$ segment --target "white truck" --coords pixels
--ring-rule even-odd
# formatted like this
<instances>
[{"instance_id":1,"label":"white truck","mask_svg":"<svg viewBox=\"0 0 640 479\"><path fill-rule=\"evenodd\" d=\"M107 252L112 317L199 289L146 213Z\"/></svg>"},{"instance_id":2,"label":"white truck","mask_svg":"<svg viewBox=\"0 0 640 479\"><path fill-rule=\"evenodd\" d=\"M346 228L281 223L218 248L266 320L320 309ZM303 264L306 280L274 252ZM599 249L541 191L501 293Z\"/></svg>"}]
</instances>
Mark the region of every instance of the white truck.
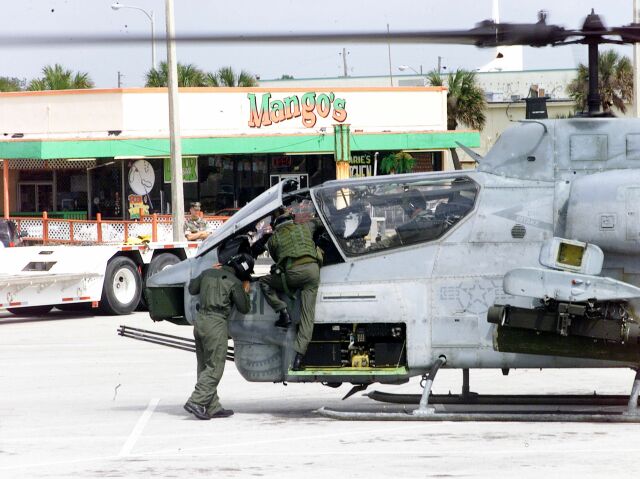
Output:
<instances>
[{"instance_id":1,"label":"white truck","mask_svg":"<svg viewBox=\"0 0 640 479\"><path fill-rule=\"evenodd\" d=\"M7 310L15 314L35 315L46 314L55 306L61 309L72 309L75 303L90 303L106 314L119 315L131 313L144 299L142 293L147 278L156 273L185 259L195 256L199 242L154 242L143 244L116 244L85 246L37 246L6 248L0 249L0 310Z\"/></svg>"}]
</instances>

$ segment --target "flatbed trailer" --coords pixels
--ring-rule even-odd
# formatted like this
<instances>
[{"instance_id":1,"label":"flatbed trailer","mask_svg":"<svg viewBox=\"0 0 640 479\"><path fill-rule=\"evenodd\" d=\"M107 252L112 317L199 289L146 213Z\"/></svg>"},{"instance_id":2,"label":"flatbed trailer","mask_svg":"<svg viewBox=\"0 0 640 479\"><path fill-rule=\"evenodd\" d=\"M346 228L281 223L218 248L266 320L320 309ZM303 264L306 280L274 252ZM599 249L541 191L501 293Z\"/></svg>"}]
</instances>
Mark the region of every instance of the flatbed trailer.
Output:
<instances>
[{"instance_id":1,"label":"flatbed trailer","mask_svg":"<svg viewBox=\"0 0 640 479\"><path fill-rule=\"evenodd\" d=\"M183 260L195 256L199 242L155 242L139 244L108 244L85 246L35 246L0 249L0 310L7 310L15 314L45 314L55 307L72 309L74 304L89 303L107 314L118 315L129 314L140 305L145 305L142 293L147 279L154 274Z\"/></svg>"}]
</instances>

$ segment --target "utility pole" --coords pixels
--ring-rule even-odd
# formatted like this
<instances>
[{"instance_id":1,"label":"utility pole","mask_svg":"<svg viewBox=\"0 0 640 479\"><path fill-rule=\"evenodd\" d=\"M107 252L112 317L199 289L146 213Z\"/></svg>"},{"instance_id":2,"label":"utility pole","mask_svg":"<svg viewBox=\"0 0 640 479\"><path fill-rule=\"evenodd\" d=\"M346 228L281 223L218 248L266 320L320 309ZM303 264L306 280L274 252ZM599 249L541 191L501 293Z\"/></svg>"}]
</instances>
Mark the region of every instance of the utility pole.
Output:
<instances>
[{"instance_id":1,"label":"utility pole","mask_svg":"<svg viewBox=\"0 0 640 479\"><path fill-rule=\"evenodd\" d=\"M390 41L388 41L388 50L389 70L390 86L393 86L392 62L391 59L391 48ZM390 31L389 24L387 24L387 28L388 36L390 36Z\"/></svg>"},{"instance_id":2,"label":"utility pole","mask_svg":"<svg viewBox=\"0 0 640 479\"><path fill-rule=\"evenodd\" d=\"M119 70L117 73L117 88L121 88L122 86L122 78L124 75L123 76Z\"/></svg>"},{"instance_id":3,"label":"utility pole","mask_svg":"<svg viewBox=\"0 0 640 479\"><path fill-rule=\"evenodd\" d=\"M184 222L184 203L183 184L181 142L179 121L178 88L178 80L176 54L173 0L165 0L167 44L168 84L169 108L170 157L171 163L171 196L173 227L173 241L179 241L184 240L183 232Z\"/></svg>"},{"instance_id":4,"label":"utility pole","mask_svg":"<svg viewBox=\"0 0 640 479\"><path fill-rule=\"evenodd\" d=\"M343 67L344 77L348 77L347 61L346 57L347 53L346 48L343 48L342 51L343 63Z\"/></svg>"},{"instance_id":5,"label":"utility pole","mask_svg":"<svg viewBox=\"0 0 640 479\"><path fill-rule=\"evenodd\" d=\"M438 74L441 74L442 58L441 56L436 57L438 58L437 68Z\"/></svg>"},{"instance_id":6,"label":"utility pole","mask_svg":"<svg viewBox=\"0 0 640 479\"><path fill-rule=\"evenodd\" d=\"M634 103L634 113L635 117L640 117L640 75L638 70L640 66L640 50L637 43L634 43L633 48L633 81ZM640 20L640 0L633 0L633 22L637 24Z\"/></svg>"}]
</instances>

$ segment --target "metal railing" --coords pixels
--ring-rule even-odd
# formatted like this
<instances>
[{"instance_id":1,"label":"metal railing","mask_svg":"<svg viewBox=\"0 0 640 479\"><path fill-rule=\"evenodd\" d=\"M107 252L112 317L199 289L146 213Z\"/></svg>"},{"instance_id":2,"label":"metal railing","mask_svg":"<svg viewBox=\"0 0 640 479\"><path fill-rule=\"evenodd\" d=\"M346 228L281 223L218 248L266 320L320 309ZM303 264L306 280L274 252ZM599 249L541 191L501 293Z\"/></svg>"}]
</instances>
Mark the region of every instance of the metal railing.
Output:
<instances>
[{"instance_id":1,"label":"metal railing","mask_svg":"<svg viewBox=\"0 0 640 479\"><path fill-rule=\"evenodd\" d=\"M149 236L153 242L173 242L173 230L172 219L170 215L159 215L155 214L144 216L139 220L124 221L120 220L102 220L101 214L96 214L96 220L68 220L49 217L47 212L43 212L41 217L11 217L10 219L15 222L20 233L26 232L26 237L22 238L29 243L90 244L126 243L129 239L141 236ZM207 222L208 230L213 231L230 218L226 217L207 216L202 218Z\"/></svg>"}]
</instances>

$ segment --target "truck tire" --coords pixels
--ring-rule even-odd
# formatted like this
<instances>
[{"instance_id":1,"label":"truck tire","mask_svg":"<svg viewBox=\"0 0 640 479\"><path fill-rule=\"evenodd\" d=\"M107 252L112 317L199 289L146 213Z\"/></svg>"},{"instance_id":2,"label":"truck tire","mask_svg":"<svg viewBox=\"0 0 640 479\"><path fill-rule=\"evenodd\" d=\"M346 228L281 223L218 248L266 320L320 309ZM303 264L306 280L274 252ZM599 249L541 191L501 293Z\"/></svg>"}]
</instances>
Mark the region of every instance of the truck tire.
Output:
<instances>
[{"instance_id":1,"label":"truck tire","mask_svg":"<svg viewBox=\"0 0 640 479\"><path fill-rule=\"evenodd\" d=\"M52 305L45 305L41 306L37 306L18 308L7 308L8 311L15 315L20 316L39 316L44 315L50 312L53 307Z\"/></svg>"},{"instance_id":2,"label":"truck tire","mask_svg":"<svg viewBox=\"0 0 640 479\"><path fill-rule=\"evenodd\" d=\"M171 253L162 253L153 257L148 267L144 276L143 293L140 298L139 304L137 306L136 310L141 311L146 311L148 307L144 293L144 289L149 278L155 274L160 272L168 267L179 263L182 259Z\"/></svg>"},{"instance_id":3,"label":"truck tire","mask_svg":"<svg viewBox=\"0 0 640 479\"><path fill-rule=\"evenodd\" d=\"M122 256L117 256L111 259L107 265L100 304L100 308L103 313L111 315L122 315L131 313L139 303L142 289L142 281L136 264L129 258Z\"/></svg>"},{"instance_id":4,"label":"truck tire","mask_svg":"<svg viewBox=\"0 0 640 479\"><path fill-rule=\"evenodd\" d=\"M177 256L171 253L162 253L152 258L146 273L145 278L145 286L147 280L152 276L157 273L167 268L167 267L175 265L181 261Z\"/></svg>"}]
</instances>

